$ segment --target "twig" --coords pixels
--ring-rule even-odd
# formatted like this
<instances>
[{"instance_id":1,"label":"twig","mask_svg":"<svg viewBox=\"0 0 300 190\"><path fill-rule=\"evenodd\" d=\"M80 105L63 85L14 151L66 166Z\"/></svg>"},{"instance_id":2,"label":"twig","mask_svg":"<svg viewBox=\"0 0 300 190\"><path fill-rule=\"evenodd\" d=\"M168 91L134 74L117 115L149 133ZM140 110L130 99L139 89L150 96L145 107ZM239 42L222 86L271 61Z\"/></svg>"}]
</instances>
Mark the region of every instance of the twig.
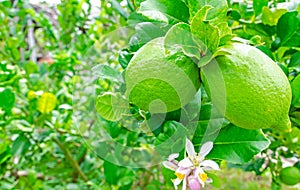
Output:
<instances>
[{"instance_id":1,"label":"twig","mask_svg":"<svg viewBox=\"0 0 300 190\"><path fill-rule=\"evenodd\" d=\"M89 181L88 180L87 176L85 175L78 164L73 158L71 155L70 151L65 147L64 146L55 136L53 139L64 153L66 157L70 162L70 163L72 166L78 173L85 182Z\"/></svg>"},{"instance_id":2,"label":"twig","mask_svg":"<svg viewBox=\"0 0 300 190\"><path fill-rule=\"evenodd\" d=\"M84 160L87 153L87 149L85 149L84 153L82 155L78 160L78 164L80 165ZM72 181L75 182L76 182L76 180L78 177L78 172L76 171L74 171Z\"/></svg>"},{"instance_id":3,"label":"twig","mask_svg":"<svg viewBox=\"0 0 300 190\"><path fill-rule=\"evenodd\" d=\"M28 29L28 45L30 50L32 50L32 52L30 56L31 61L36 62L37 60L37 51L35 46L36 46L34 34L34 28L33 23L31 19L29 19L27 23Z\"/></svg>"}]
</instances>

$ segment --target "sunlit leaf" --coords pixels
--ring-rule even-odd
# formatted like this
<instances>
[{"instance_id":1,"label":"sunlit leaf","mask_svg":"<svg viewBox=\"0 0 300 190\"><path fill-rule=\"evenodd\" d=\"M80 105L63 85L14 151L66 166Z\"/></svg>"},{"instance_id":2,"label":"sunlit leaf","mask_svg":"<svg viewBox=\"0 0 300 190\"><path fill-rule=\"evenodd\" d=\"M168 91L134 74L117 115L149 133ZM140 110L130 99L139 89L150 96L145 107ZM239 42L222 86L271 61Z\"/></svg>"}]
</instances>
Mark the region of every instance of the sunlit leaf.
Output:
<instances>
[{"instance_id":1,"label":"sunlit leaf","mask_svg":"<svg viewBox=\"0 0 300 190\"><path fill-rule=\"evenodd\" d=\"M18 156L23 156L29 148L31 143L30 142L24 135L20 134L17 138L13 143L12 146L12 150L11 150L13 155Z\"/></svg>"},{"instance_id":2,"label":"sunlit leaf","mask_svg":"<svg viewBox=\"0 0 300 190\"><path fill-rule=\"evenodd\" d=\"M292 104L293 105L299 107L300 107L300 75L298 75L292 82L291 84L293 97Z\"/></svg>"},{"instance_id":3,"label":"sunlit leaf","mask_svg":"<svg viewBox=\"0 0 300 190\"><path fill-rule=\"evenodd\" d=\"M280 39L280 43L282 46L291 47L295 47L300 46L300 18L297 11L293 12L289 12L284 14L279 20L277 26L277 32L278 36Z\"/></svg>"},{"instance_id":4,"label":"sunlit leaf","mask_svg":"<svg viewBox=\"0 0 300 190\"><path fill-rule=\"evenodd\" d=\"M219 44L220 40L219 32L218 28L212 25L207 21L206 22L206 17L208 13L212 8L211 6L203 6L197 13L193 18L191 22L191 30L192 34L196 37L195 41L201 45L203 45L207 47L203 47L202 52L203 50L205 54L208 51L214 52L217 48Z\"/></svg>"},{"instance_id":5,"label":"sunlit leaf","mask_svg":"<svg viewBox=\"0 0 300 190\"><path fill-rule=\"evenodd\" d=\"M8 111L12 109L14 105L15 101L15 95L13 91L11 89L7 88L1 88L0 86L0 108L1 108L6 111Z\"/></svg>"},{"instance_id":6,"label":"sunlit leaf","mask_svg":"<svg viewBox=\"0 0 300 190\"><path fill-rule=\"evenodd\" d=\"M124 114L128 114L129 112L129 104L127 100L122 97L119 93L105 93L105 94L98 96L96 104L96 109L100 116L107 120L112 121L117 121L121 119Z\"/></svg>"},{"instance_id":7,"label":"sunlit leaf","mask_svg":"<svg viewBox=\"0 0 300 190\"><path fill-rule=\"evenodd\" d=\"M97 65L92 68L92 73L93 75L98 77L98 79L102 80L107 79L111 81L118 82L122 81L123 80L121 75L118 71L107 65L101 64Z\"/></svg>"},{"instance_id":8,"label":"sunlit leaf","mask_svg":"<svg viewBox=\"0 0 300 190\"><path fill-rule=\"evenodd\" d=\"M50 113L56 106L56 104L57 100L55 95L51 93L45 92L38 100L37 104L37 108L40 112L44 114L46 113Z\"/></svg>"},{"instance_id":9,"label":"sunlit leaf","mask_svg":"<svg viewBox=\"0 0 300 190\"><path fill-rule=\"evenodd\" d=\"M263 24L264 24L268 25L273 26L277 24L279 19L283 14L287 12L287 10L283 9L277 9L273 11L272 11L267 7L263 7L262 12L262 20Z\"/></svg>"},{"instance_id":10,"label":"sunlit leaf","mask_svg":"<svg viewBox=\"0 0 300 190\"><path fill-rule=\"evenodd\" d=\"M288 66L291 67L300 68L300 52L298 52L294 54L293 55Z\"/></svg>"},{"instance_id":11,"label":"sunlit leaf","mask_svg":"<svg viewBox=\"0 0 300 190\"><path fill-rule=\"evenodd\" d=\"M197 46L193 40L192 34L190 30L190 26L187 24L183 23L179 23L175 25L174 25L167 33L164 40L164 46L167 54L173 55L174 54L178 52L182 52L186 55L192 57L198 58L199 59L200 54L199 50Z\"/></svg>"},{"instance_id":12,"label":"sunlit leaf","mask_svg":"<svg viewBox=\"0 0 300 190\"><path fill-rule=\"evenodd\" d=\"M167 0L147 0L143 2L142 2L140 7L139 12L148 17L152 18L153 20L157 20L167 22L170 20L170 23L178 22L182 21L184 22L188 22L189 16L189 10L185 3L180 0L171 0L173 1Z\"/></svg>"},{"instance_id":13,"label":"sunlit leaf","mask_svg":"<svg viewBox=\"0 0 300 190\"><path fill-rule=\"evenodd\" d=\"M269 1L270 0L253 0L253 6L256 17L257 16L261 14L263 7L267 6Z\"/></svg>"},{"instance_id":14,"label":"sunlit leaf","mask_svg":"<svg viewBox=\"0 0 300 190\"><path fill-rule=\"evenodd\" d=\"M218 130L209 134L206 134L205 139L212 140L214 143L214 148L207 157L211 159L218 159L225 160L232 163L245 163L249 161L258 153L262 151L268 147L270 143L269 141L261 131L262 130L251 130L240 128L231 124L223 128L218 132ZM203 128L198 132L202 131L203 135L204 135L206 131L207 123L200 121L198 128ZM201 138L204 138L204 136L198 136L197 142L201 142Z\"/></svg>"},{"instance_id":15,"label":"sunlit leaf","mask_svg":"<svg viewBox=\"0 0 300 190\"><path fill-rule=\"evenodd\" d=\"M226 20L226 16L228 8L227 1L225 0L204 0L206 1L198 0L187 0L188 5L190 10L191 19L195 16L200 9L208 5L213 7L213 9L209 12L207 16L207 20L209 20L213 23L218 24L221 22L227 21Z\"/></svg>"}]
</instances>

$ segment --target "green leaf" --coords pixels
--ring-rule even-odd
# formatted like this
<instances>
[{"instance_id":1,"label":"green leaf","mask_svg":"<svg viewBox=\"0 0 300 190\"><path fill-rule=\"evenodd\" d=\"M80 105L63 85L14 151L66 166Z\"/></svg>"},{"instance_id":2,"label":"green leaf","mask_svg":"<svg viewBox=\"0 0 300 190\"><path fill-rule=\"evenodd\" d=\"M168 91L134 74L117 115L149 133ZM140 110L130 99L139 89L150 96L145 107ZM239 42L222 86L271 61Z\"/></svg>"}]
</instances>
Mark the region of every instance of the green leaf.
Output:
<instances>
[{"instance_id":1,"label":"green leaf","mask_svg":"<svg viewBox=\"0 0 300 190\"><path fill-rule=\"evenodd\" d=\"M54 94L46 92L38 99L37 104L37 111L38 109L41 113L45 114L46 113L50 113L55 108L57 100Z\"/></svg>"},{"instance_id":2,"label":"green leaf","mask_svg":"<svg viewBox=\"0 0 300 190\"><path fill-rule=\"evenodd\" d=\"M127 100L123 98L121 94L117 93L113 93L107 92L102 95L98 96L96 104L96 109L100 116L107 120L112 121L117 121L121 119L124 114L128 114L129 112L129 104Z\"/></svg>"},{"instance_id":3,"label":"green leaf","mask_svg":"<svg viewBox=\"0 0 300 190\"><path fill-rule=\"evenodd\" d=\"M197 65L198 65L199 68L204 66L211 62L214 57L213 56L211 53L208 53L208 54L200 58L200 59Z\"/></svg>"},{"instance_id":4,"label":"green leaf","mask_svg":"<svg viewBox=\"0 0 300 190\"><path fill-rule=\"evenodd\" d=\"M208 14L206 19L211 21L213 23L220 24L218 23L223 22L226 20L226 16L228 7L227 2L226 0L204 0L206 1L200 0L187 0L187 1L190 11L191 18L192 18L196 15L199 10L205 6L209 5L210 6L214 8L208 13Z\"/></svg>"},{"instance_id":5,"label":"green leaf","mask_svg":"<svg viewBox=\"0 0 300 190\"><path fill-rule=\"evenodd\" d=\"M23 134L20 134L14 142L13 142L11 151L14 156L23 156L29 148L31 143L30 142Z\"/></svg>"},{"instance_id":6,"label":"green leaf","mask_svg":"<svg viewBox=\"0 0 300 190\"><path fill-rule=\"evenodd\" d=\"M213 7L209 6L204 6L196 14L191 22L191 31L195 38L196 43L198 43L200 47L205 46L201 48L205 55L208 51L214 52L217 48L219 44L220 40L219 32L218 28L212 25L207 21L206 22L206 17L209 11Z\"/></svg>"},{"instance_id":7,"label":"green leaf","mask_svg":"<svg viewBox=\"0 0 300 190\"><path fill-rule=\"evenodd\" d=\"M161 170L162 170L162 174L164 179L164 184L169 186L172 187L173 187L173 184L171 179L175 178L176 177L173 171L170 170L164 167L162 167Z\"/></svg>"},{"instance_id":8,"label":"green leaf","mask_svg":"<svg viewBox=\"0 0 300 190\"><path fill-rule=\"evenodd\" d=\"M6 111L10 111L13 107L15 102L15 95L14 93L11 89L7 88L1 88L0 86L0 108L1 108Z\"/></svg>"},{"instance_id":9,"label":"green leaf","mask_svg":"<svg viewBox=\"0 0 300 190\"><path fill-rule=\"evenodd\" d=\"M280 42L281 46L290 47L295 47L300 46L300 18L298 12L294 11L296 12L290 12L286 13L279 19L277 27L277 32L279 39L280 37Z\"/></svg>"},{"instance_id":10,"label":"green leaf","mask_svg":"<svg viewBox=\"0 0 300 190\"><path fill-rule=\"evenodd\" d=\"M213 183L212 181L211 185L216 188L220 188L222 184L222 182L219 176L216 175L212 173L207 172L208 177L211 179L212 179Z\"/></svg>"},{"instance_id":11,"label":"green leaf","mask_svg":"<svg viewBox=\"0 0 300 190\"><path fill-rule=\"evenodd\" d=\"M120 52L119 53L118 59L119 63L122 67L124 69L126 69L130 61L133 56L133 53L131 53L126 49L125 49Z\"/></svg>"},{"instance_id":12,"label":"green leaf","mask_svg":"<svg viewBox=\"0 0 300 190\"><path fill-rule=\"evenodd\" d=\"M110 162L106 161L105 160L103 166L104 170L104 174L106 182L107 182L112 185L116 185L118 181L119 175L119 167L115 165Z\"/></svg>"},{"instance_id":13,"label":"green leaf","mask_svg":"<svg viewBox=\"0 0 300 190\"><path fill-rule=\"evenodd\" d=\"M273 11L272 11L267 7L263 7L262 12L262 20L263 24L267 25L274 26L278 23L279 18L285 13L288 11L284 9L276 9Z\"/></svg>"},{"instance_id":14,"label":"green leaf","mask_svg":"<svg viewBox=\"0 0 300 190\"><path fill-rule=\"evenodd\" d=\"M211 52L207 52L207 54L205 56L201 57L198 63L198 66L199 68L204 66L211 62L214 58L218 56L230 54L230 53L223 48L218 48L212 55Z\"/></svg>"},{"instance_id":15,"label":"green leaf","mask_svg":"<svg viewBox=\"0 0 300 190\"><path fill-rule=\"evenodd\" d=\"M195 119L195 118L199 118L199 113L201 109L201 91L199 90L194 97L194 99L190 101L187 105L185 105L183 109L187 115L190 122L191 121ZM184 117L182 116L180 115L180 117Z\"/></svg>"},{"instance_id":16,"label":"green leaf","mask_svg":"<svg viewBox=\"0 0 300 190\"><path fill-rule=\"evenodd\" d=\"M133 0L135 6L137 7L141 6L139 5L145 0Z\"/></svg>"},{"instance_id":17,"label":"green leaf","mask_svg":"<svg viewBox=\"0 0 300 190\"><path fill-rule=\"evenodd\" d=\"M300 75L299 75L292 81L291 85L292 89L292 94L293 98L292 101L292 105L297 106L295 107L300 107Z\"/></svg>"},{"instance_id":18,"label":"green leaf","mask_svg":"<svg viewBox=\"0 0 300 190\"><path fill-rule=\"evenodd\" d=\"M253 5L254 11L256 16L260 15L262 12L263 7L268 6L268 4L269 0L253 0Z\"/></svg>"},{"instance_id":19,"label":"green leaf","mask_svg":"<svg viewBox=\"0 0 300 190\"><path fill-rule=\"evenodd\" d=\"M24 67L26 71L27 75L29 75L33 73L38 72L38 65L34 62L31 61L27 62L24 66Z\"/></svg>"},{"instance_id":20,"label":"green leaf","mask_svg":"<svg viewBox=\"0 0 300 190\"><path fill-rule=\"evenodd\" d=\"M126 19L128 18L129 14L130 13L126 12L117 0L110 0L111 4L111 5L120 15Z\"/></svg>"},{"instance_id":21,"label":"green leaf","mask_svg":"<svg viewBox=\"0 0 300 190\"><path fill-rule=\"evenodd\" d=\"M164 45L166 52L166 54L168 54L172 55L178 52L182 52L186 55L190 57L194 57L198 59L200 58L199 51L197 45L194 43L192 35L190 30L190 26L187 24L183 23L179 23L175 25L167 32L167 33L164 39Z\"/></svg>"},{"instance_id":22,"label":"green leaf","mask_svg":"<svg viewBox=\"0 0 300 190\"><path fill-rule=\"evenodd\" d=\"M92 69L92 74L95 76L99 77L100 81L101 80L107 79L114 82L118 82L123 81L123 79L120 73L121 72L119 72L107 65L100 64L95 66Z\"/></svg>"},{"instance_id":23,"label":"green leaf","mask_svg":"<svg viewBox=\"0 0 300 190\"><path fill-rule=\"evenodd\" d=\"M228 16L233 20L238 21L241 19L241 15L239 11L237 10L232 10L228 12Z\"/></svg>"},{"instance_id":24,"label":"green leaf","mask_svg":"<svg viewBox=\"0 0 300 190\"><path fill-rule=\"evenodd\" d=\"M220 32L220 38L222 38L229 35L230 36L232 35L232 31L231 31L230 27L229 27L227 22L223 22L217 25L217 26Z\"/></svg>"},{"instance_id":25,"label":"green leaf","mask_svg":"<svg viewBox=\"0 0 300 190\"><path fill-rule=\"evenodd\" d=\"M11 150L10 148L11 142L7 136L6 138L6 135L2 133L0 135L0 166L4 163L9 160L9 159L12 155L11 154ZM1 168L0 170L1 172Z\"/></svg>"},{"instance_id":26,"label":"green leaf","mask_svg":"<svg viewBox=\"0 0 300 190\"><path fill-rule=\"evenodd\" d=\"M164 36L165 34L164 30L162 29L160 25L154 23L148 22L143 22L136 25L135 28L140 45L143 45L148 42L152 40L153 39Z\"/></svg>"},{"instance_id":27,"label":"green leaf","mask_svg":"<svg viewBox=\"0 0 300 190\"><path fill-rule=\"evenodd\" d=\"M238 168L243 169L241 170L248 172L246 171L250 172L254 171L256 175L260 175L264 172L260 170L265 162L265 158L257 158L248 163L244 164L230 164L230 162L227 166L230 168Z\"/></svg>"},{"instance_id":28,"label":"green leaf","mask_svg":"<svg viewBox=\"0 0 300 190\"><path fill-rule=\"evenodd\" d=\"M289 65L288 63L288 67L291 67L300 68L300 52L298 52L294 54L293 55L291 59Z\"/></svg>"},{"instance_id":29,"label":"green leaf","mask_svg":"<svg viewBox=\"0 0 300 190\"><path fill-rule=\"evenodd\" d=\"M142 2L140 8L138 12L139 12L145 16L150 18L154 20L157 20L165 22L173 23L182 21L187 23L189 19L189 10L185 3L180 0L171 0L173 1L167 0L147 0L143 2Z\"/></svg>"},{"instance_id":30,"label":"green leaf","mask_svg":"<svg viewBox=\"0 0 300 190\"><path fill-rule=\"evenodd\" d=\"M256 48L260 50L270 57L271 59L275 61L275 58L272 51L267 47L265 46L257 46Z\"/></svg>"},{"instance_id":31,"label":"green leaf","mask_svg":"<svg viewBox=\"0 0 300 190\"><path fill-rule=\"evenodd\" d=\"M0 165L6 162L8 162L12 155L11 154L10 148L8 147L9 146L5 147L5 149L2 149L2 153L0 153Z\"/></svg>"},{"instance_id":32,"label":"green leaf","mask_svg":"<svg viewBox=\"0 0 300 190\"><path fill-rule=\"evenodd\" d=\"M163 133L159 134L155 141L155 148L158 153L160 153L161 156L166 157L173 153L178 153L183 150L184 150L185 146L185 139L187 135L187 130L181 123L174 121L167 121L163 126Z\"/></svg>"},{"instance_id":33,"label":"green leaf","mask_svg":"<svg viewBox=\"0 0 300 190\"><path fill-rule=\"evenodd\" d=\"M229 126L222 128L214 141L214 147L210 153L206 158L214 159L218 159L225 160L232 163L239 163L237 164L245 163L251 160L254 156L268 147L270 143L268 140L260 130L249 130L237 127L231 124Z\"/></svg>"}]
</instances>

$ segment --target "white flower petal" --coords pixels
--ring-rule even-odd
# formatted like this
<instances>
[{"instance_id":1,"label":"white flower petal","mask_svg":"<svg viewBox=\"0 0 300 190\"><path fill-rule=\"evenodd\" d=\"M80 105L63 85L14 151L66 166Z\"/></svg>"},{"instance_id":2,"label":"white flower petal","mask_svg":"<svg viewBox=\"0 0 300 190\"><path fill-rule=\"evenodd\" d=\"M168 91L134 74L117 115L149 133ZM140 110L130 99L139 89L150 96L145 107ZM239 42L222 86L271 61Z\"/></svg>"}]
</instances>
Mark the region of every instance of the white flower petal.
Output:
<instances>
[{"instance_id":1,"label":"white flower petal","mask_svg":"<svg viewBox=\"0 0 300 190\"><path fill-rule=\"evenodd\" d=\"M186 176L183 180L182 190L186 190L187 184L187 180Z\"/></svg>"},{"instance_id":2,"label":"white flower petal","mask_svg":"<svg viewBox=\"0 0 300 190\"><path fill-rule=\"evenodd\" d=\"M188 156L196 156L196 153L194 147L192 143L189 139L186 138L186 149Z\"/></svg>"},{"instance_id":3,"label":"white flower petal","mask_svg":"<svg viewBox=\"0 0 300 190\"><path fill-rule=\"evenodd\" d=\"M177 160L173 160L172 162L177 165L178 165L178 161Z\"/></svg>"},{"instance_id":4,"label":"white flower petal","mask_svg":"<svg viewBox=\"0 0 300 190\"><path fill-rule=\"evenodd\" d=\"M174 179L172 181L174 185L175 189L177 189L177 186L182 182L180 181L183 181L178 178Z\"/></svg>"},{"instance_id":5,"label":"white flower petal","mask_svg":"<svg viewBox=\"0 0 300 190\"><path fill-rule=\"evenodd\" d=\"M214 181L210 178L207 178L206 182L208 183L212 183Z\"/></svg>"},{"instance_id":6,"label":"white flower petal","mask_svg":"<svg viewBox=\"0 0 300 190\"><path fill-rule=\"evenodd\" d=\"M175 175L176 173L180 174L183 174L184 176L185 177L189 175L191 171L191 169L190 168L180 167L175 171Z\"/></svg>"},{"instance_id":7,"label":"white flower petal","mask_svg":"<svg viewBox=\"0 0 300 190\"><path fill-rule=\"evenodd\" d=\"M194 175L196 176L200 176L198 175L201 174L205 173L202 168L198 167L195 169Z\"/></svg>"},{"instance_id":8,"label":"white flower petal","mask_svg":"<svg viewBox=\"0 0 300 190\"><path fill-rule=\"evenodd\" d=\"M175 153L168 156L168 161L170 161L174 160L179 157L179 153Z\"/></svg>"},{"instance_id":9,"label":"white flower petal","mask_svg":"<svg viewBox=\"0 0 300 190\"><path fill-rule=\"evenodd\" d=\"M188 168L193 166L193 164L189 158L185 158L179 162L178 165L180 167Z\"/></svg>"},{"instance_id":10,"label":"white flower petal","mask_svg":"<svg viewBox=\"0 0 300 190\"><path fill-rule=\"evenodd\" d=\"M201 179L199 175L197 176L196 176L199 182L202 186L203 188L205 184L204 183Z\"/></svg>"},{"instance_id":11,"label":"white flower petal","mask_svg":"<svg viewBox=\"0 0 300 190\"><path fill-rule=\"evenodd\" d=\"M165 161L161 164L165 165L163 166L173 171L176 171L178 169L178 165L177 165L174 163L169 161Z\"/></svg>"},{"instance_id":12,"label":"white flower petal","mask_svg":"<svg viewBox=\"0 0 300 190\"><path fill-rule=\"evenodd\" d=\"M213 146L213 142L209 141L209 142L204 143L201 148L199 154L201 155L199 156L206 157L204 156L208 155L208 153L212 150Z\"/></svg>"},{"instance_id":13,"label":"white flower petal","mask_svg":"<svg viewBox=\"0 0 300 190\"><path fill-rule=\"evenodd\" d=\"M202 166L204 170L220 170L219 165L215 162L211 160L203 160L205 161L201 162L200 166Z\"/></svg>"}]
</instances>

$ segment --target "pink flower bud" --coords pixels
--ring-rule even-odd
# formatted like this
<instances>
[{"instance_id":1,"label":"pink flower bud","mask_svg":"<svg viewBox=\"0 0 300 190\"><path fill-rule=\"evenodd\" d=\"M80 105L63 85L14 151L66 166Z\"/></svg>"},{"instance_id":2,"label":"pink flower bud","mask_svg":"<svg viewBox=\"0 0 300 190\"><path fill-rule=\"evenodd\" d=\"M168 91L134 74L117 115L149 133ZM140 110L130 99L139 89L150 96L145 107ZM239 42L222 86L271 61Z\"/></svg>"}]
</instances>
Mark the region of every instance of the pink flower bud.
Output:
<instances>
[{"instance_id":1,"label":"pink flower bud","mask_svg":"<svg viewBox=\"0 0 300 190\"><path fill-rule=\"evenodd\" d=\"M200 190L201 186L201 185L197 178L193 176L190 176L188 179L188 185L190 189L191 190Z\"/></svg>"}]
</instances>

